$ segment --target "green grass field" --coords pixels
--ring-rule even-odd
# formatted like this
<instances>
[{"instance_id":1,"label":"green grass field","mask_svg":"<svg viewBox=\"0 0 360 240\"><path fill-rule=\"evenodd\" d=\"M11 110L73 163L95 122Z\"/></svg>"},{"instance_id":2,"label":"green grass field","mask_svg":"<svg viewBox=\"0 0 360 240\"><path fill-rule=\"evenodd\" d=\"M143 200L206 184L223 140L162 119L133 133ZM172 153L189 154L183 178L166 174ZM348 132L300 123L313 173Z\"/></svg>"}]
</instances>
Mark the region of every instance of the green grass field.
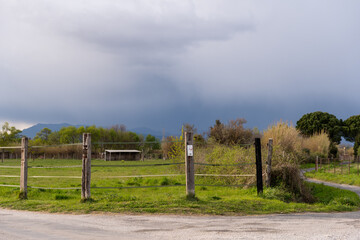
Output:
<instances>
[{"instance_id":1,"label":"green grass field","mask_svg":"<svg viewBox=\"0 0 360 240\"><path fill-rule=\"evenodd\" d=\"M351 164L350 168L350 172L349 170L349 166L347 164L339 166L340 165L336 165L336 167L334 170L334 165L330 164L332 165L323 165L323 167L319 169L318 173L314 171L306 173L306 177L322 180L336 183L353 185L358 186L360 186L360 169L358 169L358 164Z\"/></svg>"},{"instance_id":2,"label":"green grass field","mask_svg":"<svg viewBox=\"0 0 360 240\"><path fill-rule=\"evenodd\" d=\"M185 194L185 177L183 173L184 165L176 165L140 167L136 165L148 164L171 163L171 161L155 160L150 160L143 162L126 162L120 161L106 162L99 160L92 160L92 165L135 165L134 167L92 167L91 193L92 201L81 203L81 190L77 189L66 190L62 189L45 189L49 188L81 188L81 167L75 167L81 165L81 160L37 160L30 162L28 185L36 188L28 188L28 200L18 200L19 188L9 187L0 187L0 207L36 211L75 213L107 212L116 213L142 213L197 214L236 215L278 213L305 212L349 211L359 209L360 203L359 197L354 193L314 184L309 185L318 201L313 204L298 203L289 201L289 194L279 189L265 189L263 194L258 197L255 187L242 188L226 187L196 187L196 199L187 200ZM20 160L7 160L0 164L0 185L19 185L20 168L6 168L2 166L20 166ZM213 185L225 182L220 178L196 176L196 184ZM153 188L117 189L99 189L95 187L135 187L138 186L162 186ZM76 166L65 168L35 168L51 166ZM150 177L146 175L171 175Z\"/></svg>"}]
</instances>

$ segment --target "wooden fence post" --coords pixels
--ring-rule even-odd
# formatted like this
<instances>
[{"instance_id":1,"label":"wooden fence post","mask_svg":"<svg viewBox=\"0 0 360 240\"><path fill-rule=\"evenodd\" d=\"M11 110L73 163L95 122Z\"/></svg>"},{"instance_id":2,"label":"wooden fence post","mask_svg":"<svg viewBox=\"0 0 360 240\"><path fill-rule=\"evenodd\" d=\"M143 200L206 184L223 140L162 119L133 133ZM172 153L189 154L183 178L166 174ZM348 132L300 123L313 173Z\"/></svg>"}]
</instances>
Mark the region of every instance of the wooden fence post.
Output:
<instances>
[{"instance_id":1,"label":"wooden fence post","mask_svg":"<svg viewBox=\"0 0 360 240\"><path fill-rule=\"evenodd\" d=\"M23 137L21 141L21 162L20 181L20 191L19 198L22 199L27 199L27 188L28 168L28 160L27 156L28 148L28 139L27 137Z\"/></svg>"},{"instance_id":2,"label":"wooden fence post","mask_svg":"<svg viewBox=\"0 0 360 240\"><path fill-rule=\"evenodd\" d=\"M186 194L187 198L194 198L195 196L195 176L193 150L193 133L191 132L185 132L185 160L186 180Z\"/></svg>"},{"instance_id":3,"label":"wooden fence post","mask_svg":"<svg viewBox=\"0 0 360 240\"><path fill-rule=\"evenodd\" d=\"M261 143L260 138L255 138L255 148L256 162L256 166L257 184L257 193L259 194L263 192L263 183L262 170L262 166L261 149Z\"/></svg>"},{"instance_id":4,"label":"wooden fence post","mask_svg":"<svg viewBox=\"0 0 360 240\"><path fill-rule=\"evenodd\" d=\"M341 174L343 174L343 163L342 165L343 161L343 158L342 160L341 158L340 163Z\"/></svg>"},{"instance_id":5,"label":"wooden fence post","mask_svg":"<svg viewBox=\"0 0 360 240\"><path fill-rule=\"evenodd\" d=\"M273 149L273 140L274 139L270 138L268 144L268 155L266 165L267 163L266 174L266 186L269 187L270 187L271 177L271 165Z\"/></svg>"},{"instance_id":6,"label":"wooden fence post","mask_svg":"<svg viewBox=\"0 0 360 240\"><path fill-rule=\"evenodd\" d=\"M89 133L83 133L83 145L82 166L82 186L81 197L82 201L86 201L90 199L91 197L90 191L91 177L91 134Z\"/></svg>"},{"instance_id":7,"label":"wooden fence post","mask_svg":"<svg viewBox=\"0 0 360 240\"><path fill-rule=\"evenodd\" d=\"M318 171L318 158L320 157L316 156L315 165L315 171Z\"/></svg>"},{"instance_id":8,"label":"wooden fence post","mask_svg":"<svg viewBox=\"0 0 360 240\"><path fill-rule=\"evenodd\" d=\"M5 152L4 154L4 149L2 149L2 163L4 162L4 158Z\"/></svg>"},{"instance_id":9,"label":"wooden fence post","mask_svg":"<svg viewBox=\"0 0 360 240\"><path fill-rule=\"evenodd\" d=\"M351 162L350 157L349 155L348 162L348 174L350 174Z\"/></svg>"}]
</instances>

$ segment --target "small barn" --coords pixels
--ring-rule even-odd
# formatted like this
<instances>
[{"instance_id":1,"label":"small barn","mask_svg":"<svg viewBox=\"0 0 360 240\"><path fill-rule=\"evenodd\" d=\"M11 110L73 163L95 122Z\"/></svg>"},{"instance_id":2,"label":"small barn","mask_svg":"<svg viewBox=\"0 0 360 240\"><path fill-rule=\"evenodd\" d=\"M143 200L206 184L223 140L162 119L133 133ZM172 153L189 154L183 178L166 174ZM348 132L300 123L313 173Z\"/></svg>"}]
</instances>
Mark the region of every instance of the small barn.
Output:
<instances>
[{"instance_id":1,"label":"small barn","mask_svg":"<svg viewBox=\"0 0 360 240\"><path fill-rule=\"evenodd\" d=\"M122 160L140 160L141 158L141 151L135 150L105 150L105 155L104 157L105 161Z\"/></svg>"}]
</instances>

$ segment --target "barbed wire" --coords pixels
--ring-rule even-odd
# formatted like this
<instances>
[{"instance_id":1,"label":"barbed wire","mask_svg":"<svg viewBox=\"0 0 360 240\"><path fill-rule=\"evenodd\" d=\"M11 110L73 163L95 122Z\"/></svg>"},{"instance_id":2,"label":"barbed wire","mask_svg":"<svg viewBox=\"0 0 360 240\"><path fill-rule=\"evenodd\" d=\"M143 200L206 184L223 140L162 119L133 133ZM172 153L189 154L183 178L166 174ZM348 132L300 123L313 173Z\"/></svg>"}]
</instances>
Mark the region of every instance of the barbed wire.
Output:
<instances>
[{"instance_id":1,"label":"barbed wire","mask_svg":"<svg viewBox=\"0 0 360 240\"><path fill-rule=\"evenodd\" d=\"M71 166L28 166L28 168L39 169L49 169L53 168L55 169L60 168L58 169L65 168L82 168L82 165L75 165Z\"/></svg>"},{"instance_id":2,"label":"barbed wire","mask_svg":"<svg viewBox=\"0 0 360 240\"><path fill-rule=\"evenodd\" d=\"M134 165L91 165L91 167L139 167L156 166L160 166L175 165L186 164L183 162L179 162L181 163L168 163L154 164L150 164Z\"/></svg>"},{"instance_id":3,"label":"barbed wire","mask_svg":"<svg viewBox=\"0 0 360 240\"><path fill-rule=\"evenodd\" d=\"M253 174L242 174L238 175L234 174L236 175L228 174L193 174L196 176L206 176L221 177L254 177L257 175Z\"/></svg>"},{"instance_id":4,"label":"barbed wire","mask_svg":"<svg viewBox=\"0 0 360 240\"><path fill-rule=\"evenodd\" d=\"M84 144L82 143L74 143L70 144L66 144L50 145L46 145L32 146L28 146L28 148L32 149L31 148L37 149L40 148L44 148L59 147L75 146L81 146Z\"/></svg>"},{"instance_id":5,"label":"barbed wire","mask_svg":"<svg viewBox=\"0 0 360 240\"><path fill-rule=\"evenodd\" d=\"M67 178L80 179L83 177L79 176L28 176L28 178ZM18 175L0 175L1 178L20 178L20 176Z\"/></svg>"},{"instance_id":6,"label":"barbed wire","mask_svg":"<svg viewBox=\"0 0 360 240\"><path fill-rule=\"evenodd\" d=\"M61 188L45 187L29 186L26 187L34 189L39 189L54 190L79 190L82 188L80 187L67 187Z\"/></svg>"},{"instance_id":7,"label":"barbed wire","mask_svg":"<svg viewBox=\"0 0 360 240\"><path fill-rule=\"evenodd\" d=\"M150 186L137 186L121 187L90 187L93 189L128 189L145 188L153 188L170 187L182 187L187 185L184 184L179 184L175 185L166 185Z\"/></svg>"},{"instance_id":8,"label":"barbed wire","mask_svg":"<svg viewBox=\"0 0 360 240\"><path fill-rule=\"evenodd\" d=\"M122 176L110 176L100 177L92 176L95 178L105 179L110 178L110 179L113 178L136 178L153 177L166 177L181 176L185 176L185 174L160 174L158 175L138 175Z\"/></svg>"},{"instance_id":9,"label":"barbed wire","mask_svg":"<svg viewBox=\"0 0 360 240\"><path fill-rule=\"evenodd\" d=\"M138 144L142 145L147 144L153 144L170 143L175 143L177 142L182 143L185 141L183 140L176 140L172 141L155 141L139 142L94 142L91 144L96 145L94 144L101 145L119 145L134 144Z\"/></svg>"},{"instance_id":10,"label":"barbed wire","mask_svg":"<svg viewBox=\"0 0 360 240\"><path fill-rule=\"evenodd\" d=\"M21 149L21 146L8 146L6 147L0 147L0 149Z\"/></svg>"},{"instance_id":11,"label":"barbed wire","mask_svg":"<svg viewBox=\"0 0 360 240\"><path fill-rule=\"evenodd\" d=\"M195 188L196 186L201 187L246 187L244 186L248 187L255 186L255 184L248 184L232 185L216 185L200 184L195 184Z\"/></svg>"},{"instance_id":12,"label":"barbed wire","mask_svg":"<svg viewBox=\"0 0 360 240\"><path fill-rule=\"evenodd\" d=\"M10 185L0 184L0 187L13 187L20 188L20 186L18 185Z\"/></svg>"},{"instance_id":13,"label":"barbed wire","mask_svg":"<svg viewBox=\"0 0 360 240\"><path fill-rule=\"evenodd\" d=\"M194 162L195 165L213 166L242 166L253 165L256 163L247 163L231 164L214 164L204 163Z\"/></svg>"}]
</instances>

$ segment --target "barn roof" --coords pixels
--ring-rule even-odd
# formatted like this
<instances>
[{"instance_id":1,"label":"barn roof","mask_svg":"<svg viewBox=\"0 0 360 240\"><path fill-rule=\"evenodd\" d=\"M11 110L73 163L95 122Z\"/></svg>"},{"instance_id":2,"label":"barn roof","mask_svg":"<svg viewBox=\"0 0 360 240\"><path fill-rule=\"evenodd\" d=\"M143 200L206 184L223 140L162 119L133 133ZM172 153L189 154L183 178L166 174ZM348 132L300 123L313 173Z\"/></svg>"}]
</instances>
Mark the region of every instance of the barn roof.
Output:
<instances>
[{"instance_id":1,"label":"barn roof","mask_svg":"<svg viewBox=\"0 0 360 240\"><path fill-rule=\"evenodd\" d=\"M112 153L141 153L141 151L137 150L105 150L105 152Z\"/></svg>"}]
</instances>

